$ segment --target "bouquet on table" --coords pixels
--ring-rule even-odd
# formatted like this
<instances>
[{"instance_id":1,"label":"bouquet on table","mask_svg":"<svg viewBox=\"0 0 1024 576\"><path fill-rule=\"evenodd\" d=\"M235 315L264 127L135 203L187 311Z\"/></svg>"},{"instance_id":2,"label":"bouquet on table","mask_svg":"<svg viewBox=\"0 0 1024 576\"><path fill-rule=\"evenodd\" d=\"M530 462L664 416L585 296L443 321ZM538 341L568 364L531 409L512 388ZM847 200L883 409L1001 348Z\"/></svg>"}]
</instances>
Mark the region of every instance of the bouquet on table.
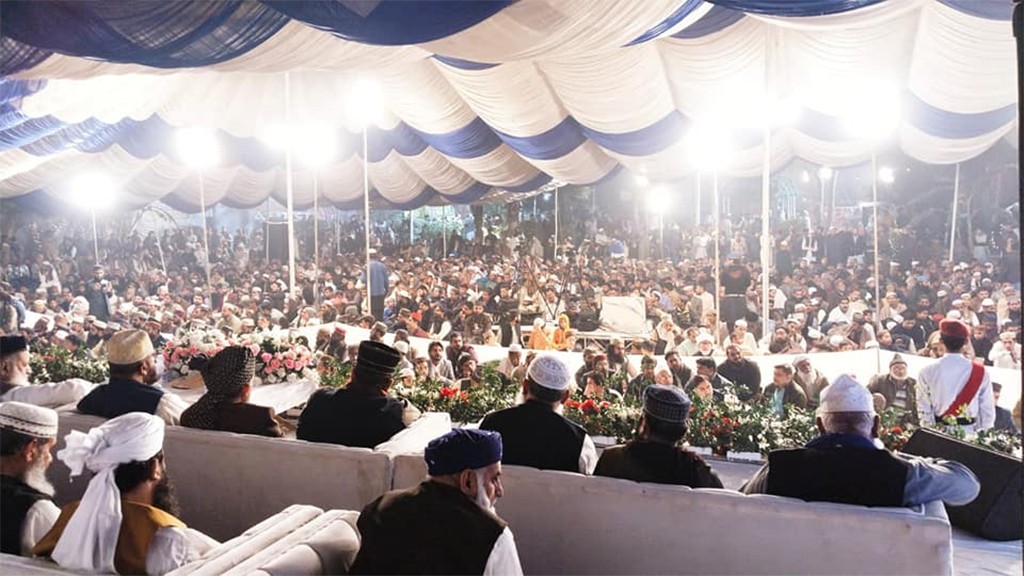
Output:
<instances>
[{"instance_id":1,"label":"bouquet on table","mask_svg":"<svg viewBox=\"0 0 1024 576\"><path fill-rule=\"evenodd\" d=\"M292 382L302 379L317 380L318 376L312 352L305 342L305 338L296 337L285 331L263 332L253 335L251 340L242 344L251 346L256 358L256 371L253 385L270 384L285 382Z\"/></svg>"},{"instance_id":2,"label":"bouquet on table","mask_svg":"<svg viewBox=\"0 0 1024 576\"><path fill-rule=\"evenodd\" d=\"M195 357L202 356L210 359L225 347L236 343L227 339L222 331L215 329L209 330L195 330L183 333L166 343L162 354L166 371L175 373L181 377L187 377L192 371L189 364Z\"/></svg>"},{"instance_id":3,"label":"bouquet on table","mask_svg":"<svg viewBox=\"0 0 1024 576\"><path fill-rule=\"evenodd\" d=\"M109 366L107 362L91 358L83 351L74 354L62 346L58 345L33 345L29 361L32 372L29 380L33 383L40 383L61 382L76 378L99 384L109 379Z\"/></svg>"}]
</instances>

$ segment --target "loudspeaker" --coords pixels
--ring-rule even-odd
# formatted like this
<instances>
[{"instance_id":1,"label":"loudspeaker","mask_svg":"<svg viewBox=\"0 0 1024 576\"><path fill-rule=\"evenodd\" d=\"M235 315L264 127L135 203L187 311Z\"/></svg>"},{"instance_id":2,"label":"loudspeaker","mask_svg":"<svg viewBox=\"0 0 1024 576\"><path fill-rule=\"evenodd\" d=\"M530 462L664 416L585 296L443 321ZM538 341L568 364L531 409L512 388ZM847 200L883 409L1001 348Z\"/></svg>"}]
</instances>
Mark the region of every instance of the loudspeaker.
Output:
<instances>
[{"instance_id":1,"label":"loudspeaker","mask_svg":"<svg viewBox=\"0 0 1024 576\"><path fill-rule=\"evenodd\" d=\"M1013 457L964 442L932 430L922 428L915 431L901 452L914 455L936 457L959 462L967 466L977 477L981 486L979 496L967 506L946 506L951 524L991 540L1020 540L1024 534L1022 523L1022 463Z\"/></svg>"}]
</instances>

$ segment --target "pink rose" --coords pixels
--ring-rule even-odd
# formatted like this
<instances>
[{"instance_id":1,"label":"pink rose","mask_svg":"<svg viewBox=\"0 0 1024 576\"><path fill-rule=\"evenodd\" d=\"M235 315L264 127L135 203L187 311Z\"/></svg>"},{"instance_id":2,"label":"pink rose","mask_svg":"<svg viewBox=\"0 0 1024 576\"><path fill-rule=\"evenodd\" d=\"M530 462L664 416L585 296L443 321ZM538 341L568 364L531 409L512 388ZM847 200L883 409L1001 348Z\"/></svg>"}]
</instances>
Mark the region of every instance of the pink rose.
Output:
<instances>
[{"instance_id":1,"label":"pink rose","mask_svg":"<svg viewBox=\"0 0 1024 576\"><path fill-rule=\"evenodd\" d=\"M264 352L261 357L262 360L265 364L270 362L273 356L269 353Z\"/></svg>"},{"instance_id":2,"label":"pink rose","mask_svg":"<svg viewBox=\"0 0 1024 576\"><path fill-rule=\"evenodd\" d=\"M289 370L294 370L296 366L294 361L290 359L286 359L284 363L285 367Z\"/></svg>"},{"instance_id":3,"label":"pink rose","mask_svg":"<svg viewBox=\"0 0 1024 576\"><path fill-rule=\"evenodd\" d=\"M269 375L270 374L273 372L273 368L269 365L265 367L263 371L264 373Z\"/></svg>"},{"instance_id":4,"label":"pink rose","mask_svg":"<svg viewBox=\"0 0 1024 576\"><path fill-rule=\"evenodd\" d=\"M277 370L281 365L281 361L275 358L271 363L270 365L273 370Z\"/></svg>"}]
</instances>

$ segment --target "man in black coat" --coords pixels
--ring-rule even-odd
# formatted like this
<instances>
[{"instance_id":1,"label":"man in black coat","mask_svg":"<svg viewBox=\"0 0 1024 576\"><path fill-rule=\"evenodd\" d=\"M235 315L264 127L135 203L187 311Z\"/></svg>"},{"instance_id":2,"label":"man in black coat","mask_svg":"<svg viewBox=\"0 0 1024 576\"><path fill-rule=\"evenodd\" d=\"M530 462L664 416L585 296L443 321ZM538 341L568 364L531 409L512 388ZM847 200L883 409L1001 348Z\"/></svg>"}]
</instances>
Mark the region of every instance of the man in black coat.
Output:
<instances>
[{"instance_id":1,"label":"man in black coat","mask_svg":"<svg viewBox=\"0 0 1024 576\"><path fill-rule=\"evenodd\" d=\"M371 448L390 439L393 435L404 429L420 416L420 411L403 399L388 397L388 391L401 357L397 350L380 342L362 341L359 346L357 360L350 380L346 387L337 389L322 389L313 394L299 419L296 437L301 440L339 444L347 446Z\"/></svg>"},{"instance_id":2,"label":"man in black coat","mask_svg":"<svg viewBox=\"0 0 1024 576\"><path fill-rule=\"evenodd\" d=\"M504 448L503 464L529 466L543 469L560 470L590 474L597 460L596 449L591 438L582 426L565 418L556 412L556 408L569 398L572 375L566 365L554 355L544 355L537 358L530 364L522 387L526 401L521 405L488 414L481 422L480 429L501 432Z\"/></svg>"},{"instance_id":3,"label":"man in black coat","mask_svg":"<svg viewBox=\"0 0 1024 576\"><path fill-rule=\"evenodd\" d=\"M740 400L745 402L754 401L760 398L761 382L761 374L757 365L748 359L742 357L739 346L735 344L729 344L726 348L727 359L718 367L717 372L724 378L733 383L733 391Z\"/></svg>"}]
</instances>

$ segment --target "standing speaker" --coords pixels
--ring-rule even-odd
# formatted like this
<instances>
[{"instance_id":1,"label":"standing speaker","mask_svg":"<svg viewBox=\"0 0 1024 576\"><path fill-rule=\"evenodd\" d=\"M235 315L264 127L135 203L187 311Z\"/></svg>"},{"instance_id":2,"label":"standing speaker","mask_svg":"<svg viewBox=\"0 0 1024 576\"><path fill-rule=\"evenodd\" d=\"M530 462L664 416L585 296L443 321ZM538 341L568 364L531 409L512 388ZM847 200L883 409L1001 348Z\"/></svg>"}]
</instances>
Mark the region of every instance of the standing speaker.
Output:
<instances>
[{"instance_id":1,"label":"standing speaker","mask_svg":"<svg viewBox=\"0 0 1024 576\"><path fill-rule=\"evenodd\" d=\"M922 456L937 457L962 463L978 477L981 486L979 496L967 506L945 506L952 524L988 539L1003 541L1021 539L1024 532L1022 525L1022 463L1015 458L949 437L931 430L921 428L914 433L903 449L904 453Z\"/></svg>"},{"instance_id":2,"label":"standing speaker","mask_svg":"<svg viewBox=\"0 0 1024 576\"><path fill-rule=\"evenodd\" d=\"M265 222L266 232L266 238L269 243L269 258L285 262L287 265L288 259L288 231L286 222Z\"/></svg>"}]
</instances>

